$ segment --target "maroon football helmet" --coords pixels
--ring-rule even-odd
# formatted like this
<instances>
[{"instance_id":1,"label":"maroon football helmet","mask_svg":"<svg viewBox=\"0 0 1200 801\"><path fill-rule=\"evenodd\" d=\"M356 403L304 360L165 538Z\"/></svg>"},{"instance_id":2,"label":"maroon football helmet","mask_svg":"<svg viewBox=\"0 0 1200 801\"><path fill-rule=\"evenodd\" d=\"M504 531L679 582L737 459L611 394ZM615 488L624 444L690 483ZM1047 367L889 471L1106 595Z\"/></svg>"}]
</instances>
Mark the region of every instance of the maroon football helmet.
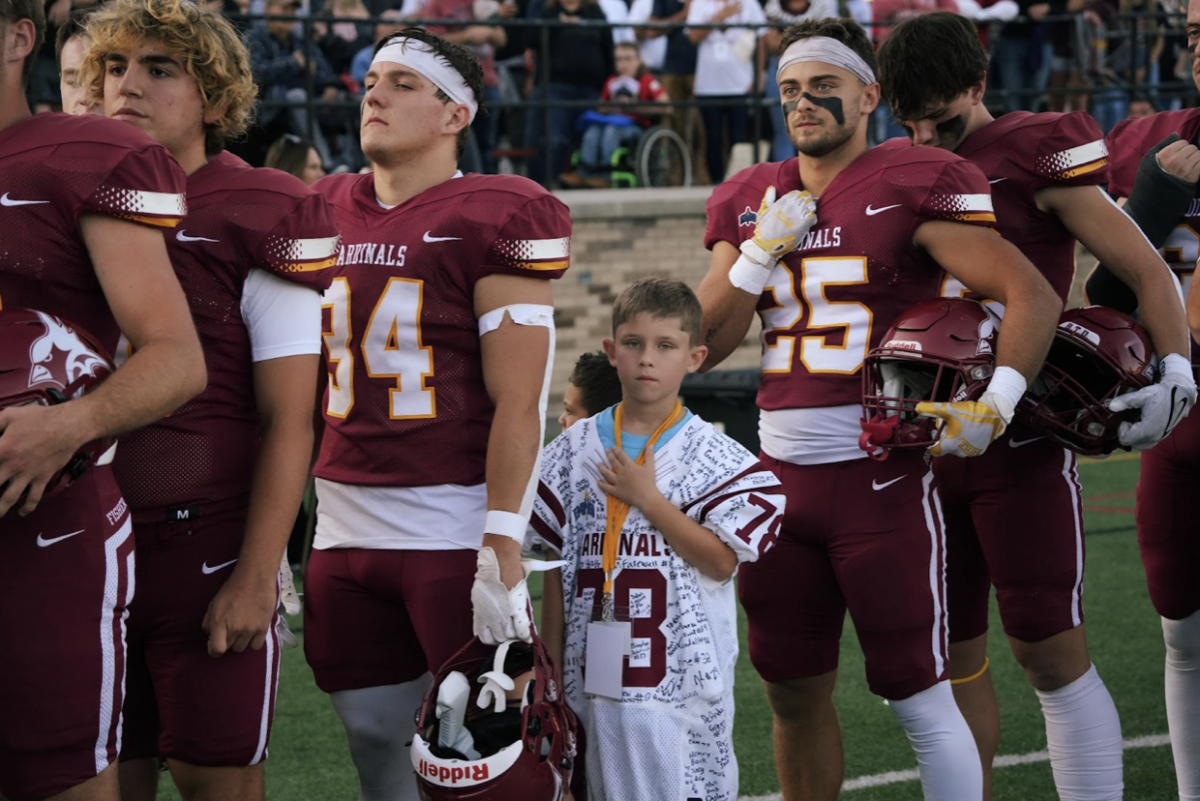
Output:
<instances>
[{"instance_id":1,"label":"maroon football helmet","mask_svg":"<svg viewBox=\"0 0 1200 801\"><path fill-rule=\"evenodd\" d=\"M1119 422L1137 420L1137 410L1115 413L1108 409L1106 402L1122 394L1148 386L1156 381L1157 363L1152 344L1144 328L1131 317L1121 312L1103 306L1091 306L1066 311L1062 315L1046 360L1037 378L1032 382L1017 408L1017 416L1026 424L1077 453L1096 456L1107 454L1120 447L1118 434Z\"/></svg>"},{"instance_id":2,"label":"maroon football helmet","mask_svg":"<svg viewBox=\"0 0 1200 801\"><path fill-rule=\"evenodd\" d=\"M875 458L884 459L890 449L925 449L934 443L938 435L936 419L916 416L915 405L925 401L945 402L975 400L983 393L993 373L995 341L999 318L978 301L956 298L935 298L920 302L899 315L875 348L870 350L863 369L863 431L858 444Z\"/></svg>"},{"instance_id":3,"label":"maroon football helmet","mask_svg":"<svg viewBox=\"0 0 1200 801\"><path fill-rule=\"evenodd\" d=\"M511 640L493 648L486 648L473 639L442 667L425 693L410 754L422 797L428 801L561 801L571 785L579 744L579 723L562 695L552 662L536 634L531 644Z\"/></svg>"},{"instance_id":4,"label":"maroon football helmet","mask_svg":"<svg viewBox=\"0 0 1200 801\"><path fill-rule=\"evenodd\" d=\"M116 369L105 349L87 332L75 325L40 311L19 309L0 311L0 408L32 404L53 405L80 397L99 384ZM103 438L89 443L80 448L64 468L54 475L44 491L43 499L66 486L114 446L115 438Z\"/></svg>"}]
</instances>

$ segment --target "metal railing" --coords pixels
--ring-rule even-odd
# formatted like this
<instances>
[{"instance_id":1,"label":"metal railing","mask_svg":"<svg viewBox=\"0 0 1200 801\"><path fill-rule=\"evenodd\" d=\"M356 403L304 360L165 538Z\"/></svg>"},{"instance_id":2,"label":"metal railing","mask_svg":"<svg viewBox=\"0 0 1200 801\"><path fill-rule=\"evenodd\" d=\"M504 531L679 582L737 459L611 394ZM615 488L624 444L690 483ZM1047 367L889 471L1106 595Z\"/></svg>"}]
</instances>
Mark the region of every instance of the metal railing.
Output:
<instances>
[{"instance_id":1,"label":"metal railing","mask_svg":"<svg viewBox=\"0 0 1200 801\"><path fill-rule=\"evenodd\" d=\"M489 102L487 109L490 114L541 109L541 142L522 142L542 158L545 180L552 181L561 165L553 165L551 109L595 109L597 100L550 100L549 92L554 76L550 73L552 31L570 27L647 30L661 30L665 34L689 28L722 30L733 29L759 30L786 27L768 24L698 24L586 20L498 19L482 22L447 19L415 19L399 22L393 19L263 15L259 14L231 18L248 26L264 20L292 19L302 31L302 39L317 48L314 26L319 23L349 22L364 26L400 24L444 29L462 28L471 25L501 26L507 30L537 29L538 44L535 59L537 77L532 95L519 101ZM1197 93L1194 81L1178 79L1150 83L1136 80L1142 54L1150 54L1153 42L1160 36L1185 37L1182 14L1136 12L1119 14L1112 22L1114 33L1126 39L1129 60L1124 70L1113 69L1114 83L1055 87L988 87L984 102L1001 112L1015 96L1019 108L1033 106L1042 96L1111 96L1115 90L1124 101L1137 97L1179 97L1187 105L1195 105ZM749 114L751 143L760 141L766 129L764 115L769 99L766 95L765 79L756 78L750 92L738 98L700 96L660 103L663 109L744 106ZM264 108L306 107L307 136L311 141L318 110L333 108L359 110L362 100L347 94L332 103L321 101L314 89L313 70L305 69L306 98L302 103L264 100L261 104ZM1038 19L1018 18L1010 23L1075 24L1081 12ZM994 44L1003 35L1004 21L980 23ZM756 36L752 60L758 77L758 64L766 62L769 54L760 54L762 40ZM866 23L868 28L878 25L893 26L895 22ZM753 159L759 160L759 148L755 145ZM710 176L718 183L721 176Z\"/></svg>"}]
</instances>

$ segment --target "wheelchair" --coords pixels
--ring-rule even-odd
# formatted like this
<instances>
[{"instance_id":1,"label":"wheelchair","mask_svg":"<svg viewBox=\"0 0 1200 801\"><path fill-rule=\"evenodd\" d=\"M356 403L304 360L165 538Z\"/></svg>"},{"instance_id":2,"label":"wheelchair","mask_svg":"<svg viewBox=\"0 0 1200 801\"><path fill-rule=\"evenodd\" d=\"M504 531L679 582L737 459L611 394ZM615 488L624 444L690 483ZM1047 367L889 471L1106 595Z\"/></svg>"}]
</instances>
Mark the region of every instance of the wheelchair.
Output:
<instances>
[{"instance_id":1,"label":"wheelchair","mask_svg":"<svg viewBox=\"0 0 1200 801\"><path fill-rule=\"evenodd\" d=\"M691 157L686 143L680 135L667 126L659 124L646 129L635 143L620 147L614 152L608 168L612 188L661 187L688 187L692 185L693 177ZM579 151L572 154L571 162L574 167L579 162Z\"/></svg>"}]
</instances>

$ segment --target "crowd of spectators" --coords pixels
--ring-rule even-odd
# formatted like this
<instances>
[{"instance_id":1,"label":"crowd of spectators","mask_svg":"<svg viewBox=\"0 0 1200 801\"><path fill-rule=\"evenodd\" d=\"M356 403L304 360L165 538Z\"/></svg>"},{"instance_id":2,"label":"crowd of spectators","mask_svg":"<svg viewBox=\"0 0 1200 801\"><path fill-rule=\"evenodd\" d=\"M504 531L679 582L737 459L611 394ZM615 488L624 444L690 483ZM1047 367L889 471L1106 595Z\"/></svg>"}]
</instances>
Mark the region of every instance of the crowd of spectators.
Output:
<instances>
[{"instance_id":1,"label":"crowd of spectators","mask_svg":"<svg viewBox=\"0 0 1200 801\"><path fill-rule=\"evenodd\" d=\"M415 20L445 20L431 30L473 50L483 63L488 112L476 118L461 165L465 172L523 171L545 185L604 186L615 149L631 145L650 124L665 124L683 136L690 148L697 181L717 183L725 176L732 147L759 134L776 160L792 155L773 78L782 28L804 19L847 15L869 26L879 42L899 20L932 10L951 10L975 20L992 55L989 102L998 110L1088 110L1106 131L1125 117L1190 104L1193 98L1182 0L360 0L202 0L202 5L232 16L248 40L262 105L250 135L232 149L254 163L263 164L269 146L285 135L303 138L324 171L358 170L366 167L357 143L358 108L375 41ZM96 0L47 0L50 34L34 70L30 97L39 112L60 106L53 31L76 9ZM904 133L881 108L873 135L878 140ZM645 23L665 23L675 27L644 28Z\"/></svg>"}]
</instances>

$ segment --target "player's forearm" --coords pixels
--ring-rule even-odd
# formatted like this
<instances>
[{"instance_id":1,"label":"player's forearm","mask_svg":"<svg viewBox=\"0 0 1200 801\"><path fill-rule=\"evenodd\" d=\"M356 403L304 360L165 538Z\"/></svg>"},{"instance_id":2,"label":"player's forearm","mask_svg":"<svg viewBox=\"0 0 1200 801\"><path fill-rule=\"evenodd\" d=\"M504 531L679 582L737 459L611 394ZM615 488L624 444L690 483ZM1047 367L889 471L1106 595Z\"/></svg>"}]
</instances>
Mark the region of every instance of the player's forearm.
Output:
<instances>
[{"instance_id":1,"label":"player's forearm","mask_svg":"<svg viewBox=\"0 0 1200 801\"><path fill-rule=\"evenodd\" d=\"M313 440L312 428L308 420L298 417L292 420L271 422L263 427L261 444L253 476L246 530L236 570L258 581L274 581L304 495Z\"/></svg>"},{"instance_id":2,"label":"player's forearm","mask_svg":"<svg viewBox=\"0 0 1200 801\"><path fill-rule=\"evenodd\" d=\"M1035 274L1036 281L1020 281L1010 287L1005 300L1005 315L1001 326L995 364L1013 368L1023 376L1027 382L1032 382L1039 372L1049 350L1063 306L1042 276Z\"/></svg>"},{"instance_id":3,"label":"player's forearm","mask_svg":"<svg viewBox=\"0 0 1200 801\"><path fill-rule=\"evenodd\" d=\"M146 343L132 354L124 365L92 392L70 404L77 422L76 430L88 441L104 437L121 435L156 422L175 410L204 389L207 379L203 353L194 334L190 337L160 337Z\"/></svg>"},{"instance_id":4,"label":"player's forearm","mask_svg":"<svg viewBox=\"0 0 1200 801\"><path fill-rule=\"evenodd\" d=\"M659 494L657 498L640 507L642 512L662 535L669 545L681 557L707 577L716 581L725 581L731 577L737 565L737 558L733 551L712 532L694 521Z\"/></svg>"},{"instance_id":5,"label":"player's forearm","mask_svg":"<svg viewBox=\"0 0 1200 801\"><path fill-rule=\"evenodd\" d=\"M541 626L540 636L558 671L558 677L561 682L563 663L562 664L565 636L565 620L563 596L562 569L557 569L544 572Z\"/></svg>"},{"instance_id":6,"label":"player's forearm","mask_svg":"<svg viewBox=\"0 0 1200 801\"><path fill-rule=\"evenodd\" d=\"M1121 214L1120 227L1127 228L1122 237L1120 230L1083 243L1113 274L1128 286L1136 296L1138 308L1142 311L1141 320L1149 333L1157 354L1161 357L1171 353L1189 355L1187 319L1174 281L1166 264L1127 217Z\"/></svg>"},{"instance_id":7,"label":"player's forearm","mask_svg":"<svg viewBox=\"0 0 1200 801\"><path fill-rule=\"evenodd\" d=\"M1187 300L1187 315L1188 323L1193 339L1196 343L1200 344L1200 281L1193 279L1189 288Z\"/></svg>"},{"instance_id":8,"label":"player's forearm","mask_svg":"<svg viewBox=\"0 0 1200 801\"><path fill-rule=\"evenodd\" d=\"M485 477L487 490L487 506L489 511L519 513L526 490L532 481L539 451L542 427L540 413L536 397L523 401L498 402L489 437ZM507 586L512 587L523 578L520 563L521 544L508 536L484 531L483 546L492 548L496 553L500 567L501 578Z\"/></svg>"}]
</instances>

